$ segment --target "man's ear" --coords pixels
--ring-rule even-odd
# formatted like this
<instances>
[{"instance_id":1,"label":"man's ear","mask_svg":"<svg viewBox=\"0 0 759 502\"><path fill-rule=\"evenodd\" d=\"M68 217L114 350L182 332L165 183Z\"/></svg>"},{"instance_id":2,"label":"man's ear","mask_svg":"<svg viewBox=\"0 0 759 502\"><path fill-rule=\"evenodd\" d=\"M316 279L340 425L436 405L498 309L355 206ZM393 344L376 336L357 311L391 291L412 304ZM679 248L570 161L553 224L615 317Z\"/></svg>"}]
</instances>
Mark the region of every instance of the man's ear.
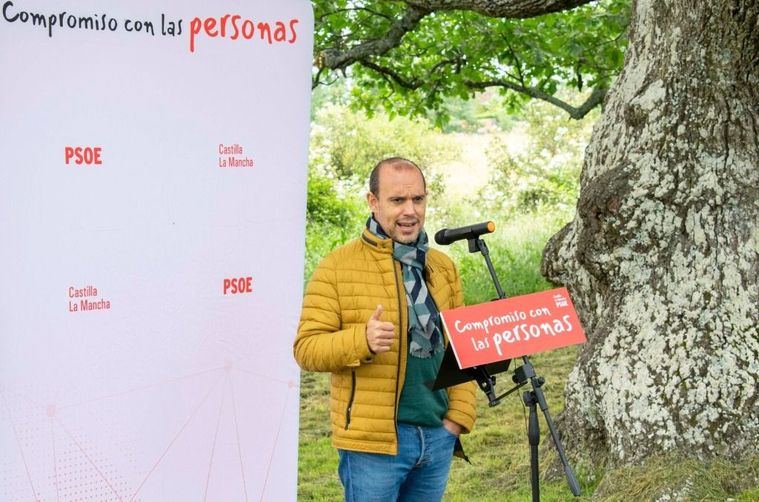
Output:
<instances>
[{"instance_id":1,"label":"man's ear","mask_svg":"<svg viewBox=\"0 0 759 502\"><path fill-rule=\"evenodd\" d=\"M370 209L373 214L376 214L376 212L378 204L378 199L372 192L368 192L366 198L367 196L367 202Z\"/></svg>"}]
</instances>

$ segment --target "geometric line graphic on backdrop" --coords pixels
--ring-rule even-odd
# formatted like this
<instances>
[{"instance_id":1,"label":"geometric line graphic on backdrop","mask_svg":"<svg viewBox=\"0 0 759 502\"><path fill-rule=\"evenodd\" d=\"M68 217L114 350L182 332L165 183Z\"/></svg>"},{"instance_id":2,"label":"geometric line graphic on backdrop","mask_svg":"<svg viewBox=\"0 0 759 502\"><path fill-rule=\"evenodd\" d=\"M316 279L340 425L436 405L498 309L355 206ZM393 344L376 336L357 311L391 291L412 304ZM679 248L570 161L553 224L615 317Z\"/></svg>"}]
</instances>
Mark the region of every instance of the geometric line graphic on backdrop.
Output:
<instances>
[{"instance_id":1,"label":"geometric line graphic on backdrop","mask_svg":"<svg viewBox=\"0 0 759 502\"><path fill-rule=\"evenodd\" d=\"M36 501L47 500L43 492L48 494L50 500L113 501L123 502L140 500L141 491L171 452L172 448L204 407L208 408L214 396L219 405L214 410L216 417L206 435L211 438L209 453L196 456L206 465L202 486L203 500L207 500L214 473L214 458L218 453L221 426L227 421L233 432L234 442L223 447L233 449L238 466L241 500L249 501L251 488L259 501L264 499L273 458L279 442L279 434L288 407L300 389L293 381L286 381L237 368L230 360L225 365L70 404L41 403L6 387L0 388L0 397L3 413L2 422L9 427L14 443L2 446L5 452L13 448L23 461L26 492ZM166 438L153 464L129 473L120 472L114 463L97 451L97 446L88 442L85 433L73 431L67 419L77 408L99 406L110 401L136 395L151 389L161 389L183 381L194 380L205 379L204 391L197 396L192 408ZM256 486L250 487L245 469L240 433L240 422L234 382L234 375L246 375L275 384L283 396L276 432L269 443L264 477ZM44 442L43 438L33 436L43 431L47 435L49 464L37 465L32 464L27 453L30 445ZM9 500L15 491L6 472L3 476L2 488ZM14 408L26 417L24 421L14 416ZM42 422L47 422L48 427L40 427ZM28 432L22 424L27 424Z\"/></svg>"}]
</instances>

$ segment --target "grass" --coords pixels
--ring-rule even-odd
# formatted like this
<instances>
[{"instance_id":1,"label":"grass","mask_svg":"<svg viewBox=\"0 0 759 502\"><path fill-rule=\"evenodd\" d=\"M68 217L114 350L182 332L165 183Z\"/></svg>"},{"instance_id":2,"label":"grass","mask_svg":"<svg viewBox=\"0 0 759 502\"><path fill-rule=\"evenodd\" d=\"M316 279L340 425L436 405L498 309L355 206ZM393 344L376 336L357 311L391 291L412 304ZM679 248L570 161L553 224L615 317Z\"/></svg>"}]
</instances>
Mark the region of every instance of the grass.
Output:
<instances>
[{"instance_id":1,"label":"grass","mask_svg":"<svg viewBox=\"0 0 759 502\"><path fill-rule=\"evenodd\" d=\"M733 500L737 502L746 502L759 500L759 455L742 462L731 462L725 459L717 459L706 463L698 460L663 456L651 458L642 466L629 467L612 470L605 477L597 492L598 497L613 502L624 502L629 499L670 501L679 500L714 501Z\"/></svg>"},{"instance_id":2,"label":"grass","mask_svg":"<svg viewBox=\"0 0 759 502\"><path fill-rule=\"evenodd\" d=\"M337 476L337 454L331 443L330 435L328 401L329 397L329 374L303 372L301 379L301 398L298 477L298 500L339 500L342 496L342 489Z\"/></svg>"}]
</instances>

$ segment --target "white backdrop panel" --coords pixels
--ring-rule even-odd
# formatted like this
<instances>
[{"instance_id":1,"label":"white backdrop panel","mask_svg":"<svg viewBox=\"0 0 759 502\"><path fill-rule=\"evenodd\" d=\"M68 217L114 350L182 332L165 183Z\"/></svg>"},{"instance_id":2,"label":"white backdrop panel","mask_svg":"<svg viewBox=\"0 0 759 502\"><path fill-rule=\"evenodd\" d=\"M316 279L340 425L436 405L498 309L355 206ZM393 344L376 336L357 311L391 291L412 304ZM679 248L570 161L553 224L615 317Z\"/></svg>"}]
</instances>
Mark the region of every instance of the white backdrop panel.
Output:
<instances>
[{"instance_id":1,"label":"white backdrop panel","mask_svg":"<svg viewBox=\"0 0 759 502\"><path fill-rule=\"evenodd\" d=\"M305 195L313 18L307 0L192 1L16 1L7 3L0 24L0 254L0 500L217 500L293 500L297 483L298 373L291 351L302 295ZM230 37L233 14L256 22L285 23L287 37L283 42ZM67 16L116 19L117 30L101 30L55 25L50 29L31 14L54 16L65 11ZM227 14L226 37L198 34L190 53L190 29L193 18L219 18ZM65 147L101 147L101 165L66 164ZM251 276L252 292L224 295L224 279ZM154 33L126 31L126 19L152 22ZM182 19L182 34L163 35L168 22ZM252 160L253 166L221 167L230 158ZM102 308L88 310L84 300ZM219 153L221 144L233 153Z\"/></svg>"}]
</instances>

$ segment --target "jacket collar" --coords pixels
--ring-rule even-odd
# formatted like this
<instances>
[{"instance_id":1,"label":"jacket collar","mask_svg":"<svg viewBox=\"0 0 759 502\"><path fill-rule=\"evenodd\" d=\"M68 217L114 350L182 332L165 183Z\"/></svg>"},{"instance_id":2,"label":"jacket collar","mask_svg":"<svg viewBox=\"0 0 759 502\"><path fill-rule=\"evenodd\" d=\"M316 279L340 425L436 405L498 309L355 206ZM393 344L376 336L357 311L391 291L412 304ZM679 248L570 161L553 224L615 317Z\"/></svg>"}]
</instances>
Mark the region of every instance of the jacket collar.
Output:
<instances>
[{"instance_id":1,"label":"jacket collar","mask_svg":"<svg viewBox=\"0 0 759 502\"><path fill-rule=\"evenodd\" d=\"M393 250L393 242L391 238L382 239L378 237L371 232L366 228L364 228L361 238L363 243L380 252L385 253L392 254Z\"/></svg>"}]
</instances>

